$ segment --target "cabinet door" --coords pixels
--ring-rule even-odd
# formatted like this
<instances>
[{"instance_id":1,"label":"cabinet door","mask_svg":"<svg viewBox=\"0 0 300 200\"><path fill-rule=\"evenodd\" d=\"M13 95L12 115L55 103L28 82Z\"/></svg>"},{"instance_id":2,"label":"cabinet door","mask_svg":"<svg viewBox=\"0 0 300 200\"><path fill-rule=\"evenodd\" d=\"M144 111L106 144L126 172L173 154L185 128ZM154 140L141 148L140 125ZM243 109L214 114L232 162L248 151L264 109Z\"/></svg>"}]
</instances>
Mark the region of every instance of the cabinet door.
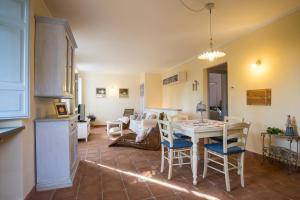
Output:
<instances>
[{"instance_id":1,"label":"cabinet door","mask_svg":"<svg viewBox=\"0 0 300 200\"><path fill-rule=\"evenodd\" d=\"M74 135L72 132L69 136L70 145L69 149L70 148L70 169L72 170L74 163L75 159L74 148Z\"/></svg>"},{"instance_id":2,"label":"cabinet door","mask_svg":"<svg viewBox=\"0 0 300 200\"><path fill-rule=\"evenodd\" d=\"M73 145L74 158L73 169L75 165L78 158L78 132L77 128L74 134L73 140L74 140L73 144L74 146Z\"/></svg>"},{"instance_id":3,"label":"cabinet door","mask_svg":"<svg viewBox=\"0 0 300 200\"><path fill-rule=\"evenodd\" d=\"M70 58L71 56L70 63L70 78L71 76L70 81L70 94L75 94L74 89L75 91L74 84L75 80L74 65L74 49L71 45L70 47Z\"/></svg>"},{"instance_id":4,"label":"cabinet door","mask_svg":"<svg viewBox=\"0 0 300 200\"><path fill-rule=\"evenodd\" d=\"M69 95L72 94L73 94L73 90L74 84L73 85L74 79L73 60L73 55L74 51L71 43L68 37L66 37L67 41L67 60L66 71L67 75L66 80L66 87L67 87L66 91Z\"/></svg>"},{"instance_id":5,"label":"cabinet door","mask_svg":"<svg viewBox=\"0 0 300 200\"><path fill-rule=\"evenodd\" d=\"M0 119L21 118L29 117L29 80L28 57L29 25L29 5L28 0L22 1L5 0L1 1L0 12L0 100Z\"/></svg>"},{"instance_id":6,"label":"cabinet door","mask_svg":"<svg viewBox=\"0 0 300 200\"><path fill-rule=\"evenodd\" d=\"M68 50L69 42L67 37L65 37L65 56L64 71L65 78L64 83L64 92L66 95L69 91L68 89L69 87L69 75L68 70L69 72L68 67Z\"/></svg>"},{"instance_id":7,"label":"cabinet door","mask_svg":"<svg viewBox=\"0 0 300 200\"><path fill-rule=\"evenodd\" d=\"M70 136L70 169L72 170L74 167L76 163L77 159L77 148L78 144L77 133L77 128L73 130Z\"/></svg>"}]
</instances>

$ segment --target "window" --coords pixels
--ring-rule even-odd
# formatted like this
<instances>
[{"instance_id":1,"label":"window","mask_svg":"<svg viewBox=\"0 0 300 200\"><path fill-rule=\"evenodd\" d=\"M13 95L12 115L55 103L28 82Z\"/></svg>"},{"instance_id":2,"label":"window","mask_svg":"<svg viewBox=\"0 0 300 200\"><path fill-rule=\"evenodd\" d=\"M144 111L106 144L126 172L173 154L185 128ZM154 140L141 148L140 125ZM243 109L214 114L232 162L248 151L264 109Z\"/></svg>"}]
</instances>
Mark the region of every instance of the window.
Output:
<instances>
[{"instance_id":1,"label":"window","mask_svg":"<svg viewBox=\"0 0 300 200\"><path fill-rule=\"evenodd\" d=\"M29 0L0 0L0 73L0 119L4 119L25 118L29 116L29 70L28 65L29 57L28 53L29 33Z\"/></svg>"}]
</instances>

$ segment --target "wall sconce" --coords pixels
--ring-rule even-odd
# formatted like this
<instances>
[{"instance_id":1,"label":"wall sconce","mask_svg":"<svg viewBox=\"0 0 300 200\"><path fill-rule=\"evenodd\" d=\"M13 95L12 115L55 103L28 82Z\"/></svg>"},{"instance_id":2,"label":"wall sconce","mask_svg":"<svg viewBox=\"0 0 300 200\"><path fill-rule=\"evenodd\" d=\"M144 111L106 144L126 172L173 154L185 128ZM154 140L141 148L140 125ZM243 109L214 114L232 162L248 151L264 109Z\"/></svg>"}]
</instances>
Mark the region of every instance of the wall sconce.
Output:
<instances>
[{"instance_id":1,"label":"wall sconce","mask_svg":"<svg viewBox=\"0 0 300 200\"><path fill-rule=\"evenodd\" d=\"M199 81L195 80L194 81L192 85L192 91L197 91L198 89Z\"/></svg>"},{"instance_id":2,"label":"wall sconce","mask_svg":"<svg viewBox=\"0 0 300 200\"><path fill-rule=\"evenodd\" d=\"M257 60L256 63L251 64L250 68L251 66L251 69L258 69L261 65L261 60Z\"/></svg>"}]
</instances>

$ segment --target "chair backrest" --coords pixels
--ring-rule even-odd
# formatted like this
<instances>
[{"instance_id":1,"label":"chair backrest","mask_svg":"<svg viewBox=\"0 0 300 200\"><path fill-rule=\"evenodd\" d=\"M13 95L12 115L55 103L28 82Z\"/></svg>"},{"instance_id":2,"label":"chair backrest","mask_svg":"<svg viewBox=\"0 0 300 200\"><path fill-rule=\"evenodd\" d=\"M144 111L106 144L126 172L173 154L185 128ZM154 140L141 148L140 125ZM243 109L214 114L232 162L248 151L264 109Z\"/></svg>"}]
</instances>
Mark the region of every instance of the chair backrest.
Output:
<instances>
[{"instance_id":1,"label":"chair backrest","mask_svg":"<svg viewBox=\"0 0 300 200\"><path fill-rule=\"evenodd\" d=\"M245 118L244 117L230 116L225 116L224 118L224 122L234 123L241 122L245 122Z\"/></svg>"},{"instance_id":2,"label":"chair backrest","mask_svg":"<svg viewBox=\"0 0 300 200\"><path fill-rule=\"evenodd\" d=\"M178 114L176 115L168 116L168 120L169 119L172 121L187 120L188 120L188 115Z\"/></svg>"},{"instance_id":3,"label":"chair backrest","mask_svg":"<svg viewBox=\"0 0 300 200\"><path fill-rule=\"evenodd\" d=\"M168 141L170 144L170 146L173 146L173 129L170 121L168 120L158 120L158 124L160 132L161 140L161 142L166 141Z\"/></svg>"},{"instance_id":4,"label":"chair backrest","mask_svg":"<svg viewBox=\"0 0 300 200\"><path fill-rule=\"evenodd\" d=\"M226 153L227 153L228 149L232 147L239 147L244 150L246 145L247 139L248 134L250 126L250 123L240 122L235 123L225 122L223 130L223 152ZM229 141L231 139L237 139L237 141L228 143L228 139Z\"/></svg>"},{"instance_id":5,"label":"chair backrest","mask_svg":"<svg viewBox=\"0 0 300 200\"><path fill-rule=\"evenodd\" d=\"M124 109L124 111L123 116L128 117L129 117L129 116L134 114L134 109Z\"/></svg>"}]
</instances>

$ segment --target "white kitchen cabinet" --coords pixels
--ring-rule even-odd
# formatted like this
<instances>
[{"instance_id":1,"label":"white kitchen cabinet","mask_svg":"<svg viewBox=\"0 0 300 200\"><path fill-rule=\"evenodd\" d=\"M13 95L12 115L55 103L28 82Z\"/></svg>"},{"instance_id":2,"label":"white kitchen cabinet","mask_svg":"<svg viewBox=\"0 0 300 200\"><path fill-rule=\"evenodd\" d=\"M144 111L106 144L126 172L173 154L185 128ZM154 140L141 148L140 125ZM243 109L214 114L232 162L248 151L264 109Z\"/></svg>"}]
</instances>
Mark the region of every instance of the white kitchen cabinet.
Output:
<instances>
[{"instance_id":1,"label":"white kitchen cabinet","mask_svg":"<svg viewBox=\"0 0 300 200\"><path fill-rule=\"evenodd\" d=\"M41 97L60 98L72 98L74 94L75 88L74 84L75 80L74 69L74 51L77 45L67 20L36 16L35 51L35 96Z\"/></svg>"},{"instance_id":2,"label":"white kitchen cabinet","mask_svg":"<svg viewBox=\"0 0 300 200\"><path fill-rule=\"evenodd\" d=\"M35 121L36 129L36 136L35 134L36 142L36 187L37 191L49 190L52 189L68 187L72 186L72 183L75 176L78 165L77 146L78 145L77 138L77 115L67 118L56 119L55 117L51 118L38 119Z\"/></svg>"}]
</instances>

